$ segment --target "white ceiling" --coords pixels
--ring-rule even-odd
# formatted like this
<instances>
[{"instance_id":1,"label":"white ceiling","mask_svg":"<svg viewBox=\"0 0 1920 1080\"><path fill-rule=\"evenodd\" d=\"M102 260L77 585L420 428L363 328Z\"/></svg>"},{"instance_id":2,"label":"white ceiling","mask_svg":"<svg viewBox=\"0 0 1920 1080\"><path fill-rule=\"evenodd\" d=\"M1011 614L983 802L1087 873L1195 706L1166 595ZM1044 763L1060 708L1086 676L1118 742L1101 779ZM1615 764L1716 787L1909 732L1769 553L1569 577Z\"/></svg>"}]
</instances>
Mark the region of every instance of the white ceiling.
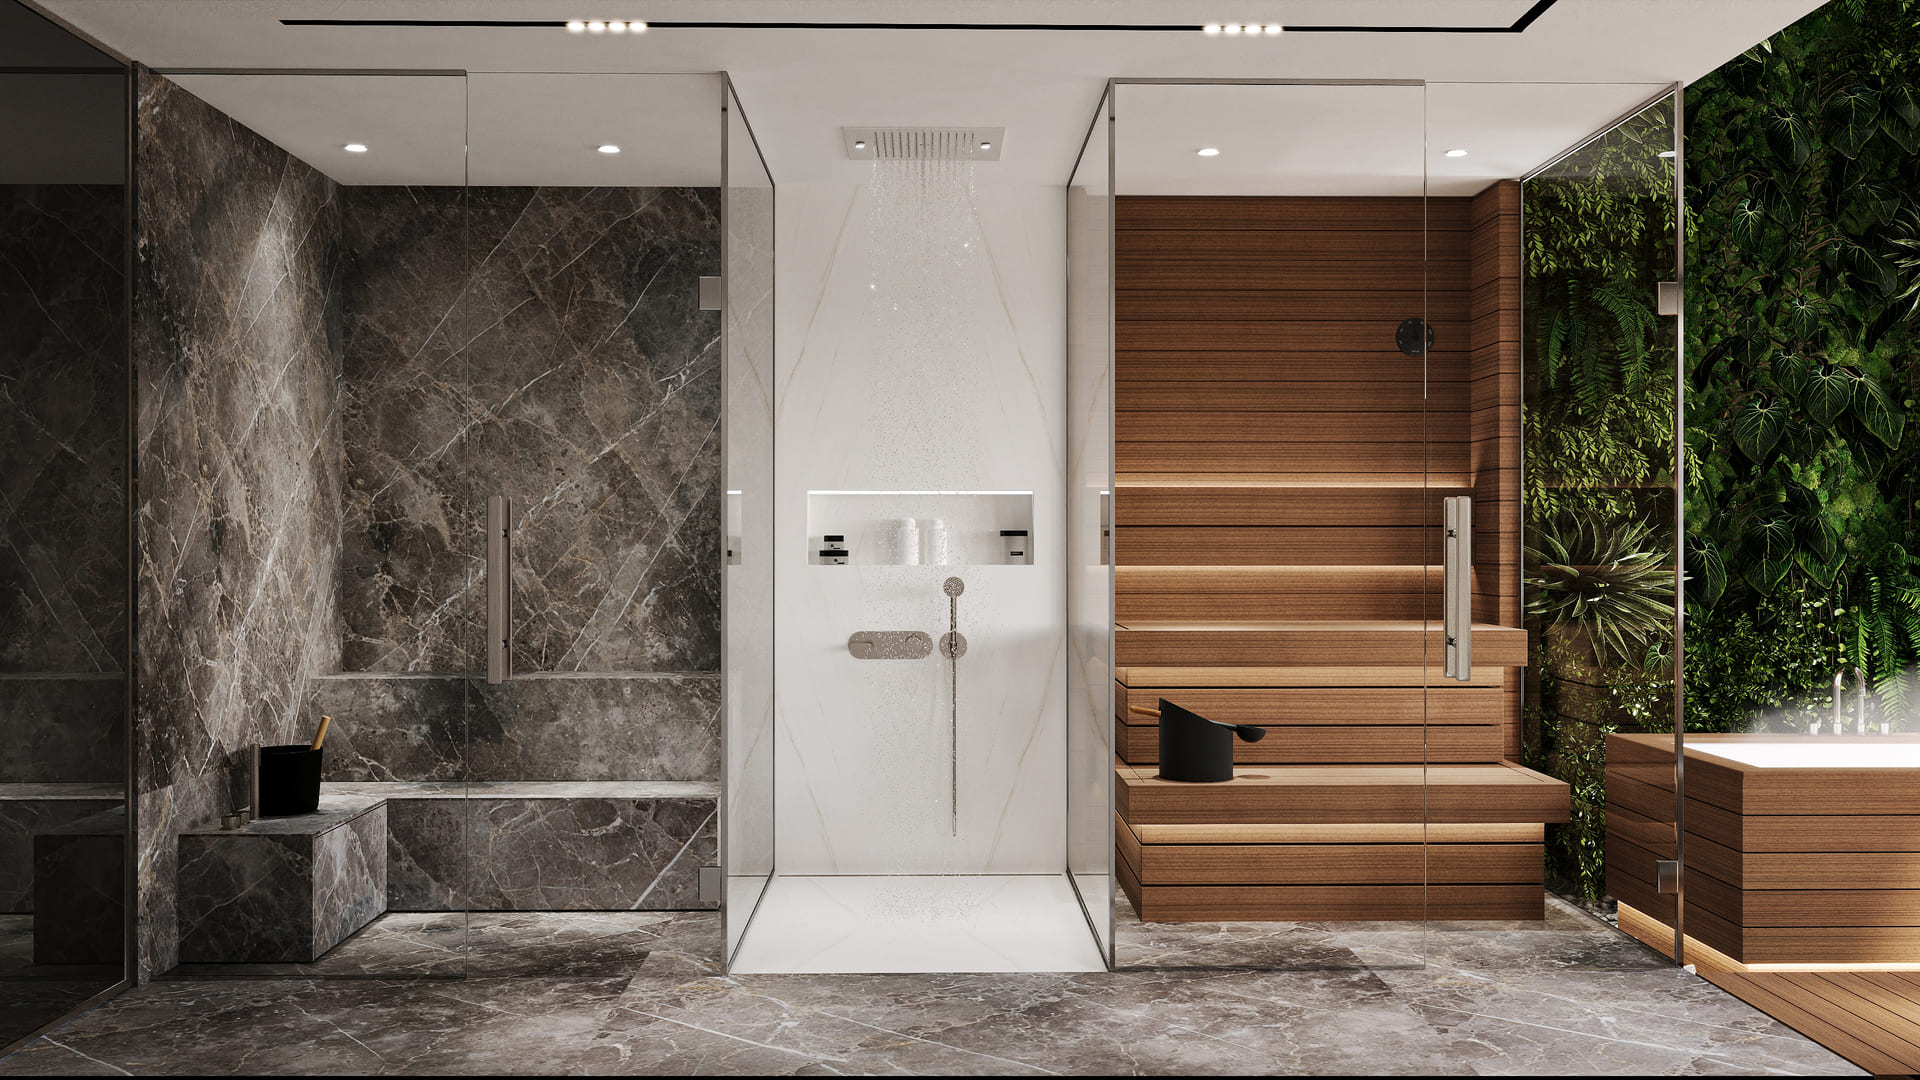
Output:
<instances>
[{"instance_id":1,"label":"white ceiling","mask_svg":"<svg viewBox=\"0 0 1920 1080\"><path fill-rule=\"evenodd\" d=\"M1429 163L1437 189L1525 171L1648 97L1660 84L1691 81L1819 5L1820 0L1561 0L1523 34L1288 34L1254 39L1211 37L1192 32L802 30L652 30L643 35L585 37L547 29L294 28L279 25L280 18L549 19L573 16L665 20L937 21L1178 24L1223 17L1294 24L1507 25L1531 0L957 0L261 0L37 0L46 9L119 52L157 67L465 69L476 72L730 72L777 182L860 181L871 166L847 161L837 135L841 125L1005 125L1003 161L976 168L979 183L1058 185L1066 179L1107 77L1421 79L1483 86L1429 89L1432 154L1458 144L1474 151L1467 159ZM705 121L699 106L652 87L643 101L627 102L616 83L530 82L488 101L477 76L473 110L476 159L491 122L507 141L496 154L546 183L592 182L607 163L571 155L600 123L621 120L642 134L649 114L674 132L694 133ZM1260 113L1168 111L1158 118L1145 106L1135 141L1144 183L1177 184L1206 123L1216 144L1240 141L1190 184L1238 174L1248 184L1287 152L1264 138L1274 122ZM1300 160L1318 185L1343 181L1327 163L1362 150L1399 159L1405 125L1393 114L1349 109L1340 131L1317 129L1316 153ZM263 107L249 124L272 138L295 139L300 123ZM377 112L402 129L426 126L389 102ZM689 148L653 156L689 160L703 152Z\"/></svg>"},{"instance_id":2,"label":"white ceiling","mask_svg":"<svg viewBox=\"0 0 1920 1080\"><path fill-rule=\"evenodd\" d=\"M344 185L458 185L523 186L718 186L721 175L721 79L716 75L600 75L509 73L470 76L182 74L173 77L184 87ZM621 147L617 155L597 152L603 143ZM345 152L348 142L368 146L365 153Z\"/></svg>"},{"instance_id":3,"label":"white ceiling","mask_svg":"<svg viewBox=\"0 0 1920 1080\"><path fill-rule=\"evenodd\" d=\"M1568 135L1568 118L1582 116L1598 94L1635 104L1664 94L1661 84L1591 85L1538 84L1519 94L1513 84L1434 83L1423 85L1203 85L1121 84L1116 91L1116 188L1120 194L1321 195L1473 195L1495 180L1523 175L1566 150L1577 135ZM1449 149L1466 149L1466 157L1447 158ZM1198 157L1200 148L1219 149L1217 156Z\"/></svg>"}]
</instances>

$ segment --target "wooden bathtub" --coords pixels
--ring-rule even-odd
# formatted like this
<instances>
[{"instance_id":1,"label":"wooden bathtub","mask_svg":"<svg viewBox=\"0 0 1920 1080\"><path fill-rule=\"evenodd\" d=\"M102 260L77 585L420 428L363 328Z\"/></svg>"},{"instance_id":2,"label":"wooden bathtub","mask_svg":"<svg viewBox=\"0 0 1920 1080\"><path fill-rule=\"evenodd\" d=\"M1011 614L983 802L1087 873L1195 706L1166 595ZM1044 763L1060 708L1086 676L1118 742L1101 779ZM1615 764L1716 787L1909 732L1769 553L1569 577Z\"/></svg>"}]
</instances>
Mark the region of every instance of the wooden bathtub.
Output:
<instances>
[{"instance_id":1,"label":"wooden bathtub","mask_svg":"<svg viewBox=\"0 0 1920 1080\"><path fill-rule=\"evenodd\" d=\"M1686 738L1683 888L1688 961L1710 969L1779 965L1920 964L1920 735L1830 736L1689 734ZM1621 928L1671 955L1675 897L1655 891L1654 862L1674 858L1672 735L1614 735L1608 736L1608 891L1621 903Z\"/></svg>"}]
</instances>

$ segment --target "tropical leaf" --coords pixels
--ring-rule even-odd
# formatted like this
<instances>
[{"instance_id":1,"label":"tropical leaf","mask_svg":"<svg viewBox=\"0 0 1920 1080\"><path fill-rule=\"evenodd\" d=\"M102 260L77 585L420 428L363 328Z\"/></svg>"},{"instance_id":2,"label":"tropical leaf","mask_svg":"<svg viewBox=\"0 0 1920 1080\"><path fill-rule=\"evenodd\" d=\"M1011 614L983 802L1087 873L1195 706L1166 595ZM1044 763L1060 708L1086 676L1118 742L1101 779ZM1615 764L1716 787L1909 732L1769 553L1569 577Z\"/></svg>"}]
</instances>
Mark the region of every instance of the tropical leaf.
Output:
<instances>
[{"instance_id":1,"label":"tropical leaf","mask_svg":"<svg viewBox=\"0 0 1920 1080\"><path fill-rule=\"evenodd\" d=\"M1725 562L1717 546L1705 537L1689 537L1686 559L1688 599L1704 607L1712 607L1724 593L1728 580Z\"/></svg>"},{"instance_id":2,"label":"tropical leaf","mask_svg":"<svg viewBox=\"0 0 1920 1080\"><path fill-rule=\"evenodd\" d=\"M1824 133L1827 144L1849 159L1858 158L1875 131L1880 113L1880 101L1872 91L1863 86L1855 85L1836 97L1828 107Z\"/></svg>"},{"instance_id":3,"label":"tropical leaf","mask_svg":"<svg viewBox=\"0 0 1920 1080\"><path fill-rule=\"evenodd\" d=\"M1796 169L1805 164L1811 154L1813 137L1809 126L1805 120L1792 112L1777 111L1767 118L1765 129L1766 138L1777 159Z\"/></svg>"},{"instance_id":4,"label":"tropical leaf","mask_svg":"<svg viewBox=\"0 0 1920 1080\"><path fill-rule=\"evenodd\" d=\"M1854 374L1844 369L1810 371L1804 389L1800 395L1800 402L1813 423L1824 427L1831 424L1852 402L1855 384L1859 381Z\"/></svg>"},{"instance_id":5,"label":"tropical leaf","mask_svg":"<svg viewBox=\"0 0 1920 1080\"><path fill-rule=\"evenodd\" d=\"M1736 415L1732 427L1733 438L1740 451L1756 464L1764 464L1779 441L1786 424L1786 409L1783 404L1757 396L1749 399Z\"/></svg>"},{"instance_id":6,"label":"tropical leaf","mask_svg":"<svg viewBox=\"0 0 1920 1080\"><path fill-rule=\"evenodd\" d=\"M1904 414L1877 380L1864 376L1857 385L1855 396L1856 414L1865 428L1891 451L1899 448L1904 431Z\"/></svg>"}]
</instances>

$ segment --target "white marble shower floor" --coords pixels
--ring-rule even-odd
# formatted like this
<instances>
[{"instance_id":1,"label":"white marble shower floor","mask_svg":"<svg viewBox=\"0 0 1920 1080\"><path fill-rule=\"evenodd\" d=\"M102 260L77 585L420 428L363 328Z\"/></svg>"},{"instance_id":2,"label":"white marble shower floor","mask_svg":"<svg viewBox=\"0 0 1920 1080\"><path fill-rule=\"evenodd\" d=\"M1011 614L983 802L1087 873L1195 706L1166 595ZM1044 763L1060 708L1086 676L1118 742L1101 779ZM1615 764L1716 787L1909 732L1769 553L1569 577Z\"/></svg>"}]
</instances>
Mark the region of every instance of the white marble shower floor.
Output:
<instances>
[{"instance_id":1,"label":"white marble shower floor","mask_svg":"<svg viewBox=\"0 0 1920 1080\"><path fill-rule=\"evenodd\" d=\"M981 876L784 876L773 879L758 907L732 967L735 973L871 973L1104 972L1105 965L1065 875L985 875Z\"/></svg>"}]
</instances>

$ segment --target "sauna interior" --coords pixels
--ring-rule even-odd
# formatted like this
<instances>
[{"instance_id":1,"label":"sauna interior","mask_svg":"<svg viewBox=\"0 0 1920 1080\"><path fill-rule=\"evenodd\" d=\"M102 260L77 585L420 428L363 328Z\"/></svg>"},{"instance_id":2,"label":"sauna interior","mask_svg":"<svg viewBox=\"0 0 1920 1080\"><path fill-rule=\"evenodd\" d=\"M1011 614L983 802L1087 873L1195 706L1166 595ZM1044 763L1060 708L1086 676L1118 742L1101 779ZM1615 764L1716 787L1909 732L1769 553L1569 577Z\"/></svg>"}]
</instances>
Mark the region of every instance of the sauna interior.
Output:
<instances>
[{"instance_id":1,"label":"sauna interior","mask_svg":"<svg viewBox=\"0 0 1920 1080\"><path fill-rule=\"evenodd\" d=\"M1521 611L1522 228L1519 178L1428 178L1421 136L1425 86L1133 86L1115 86L1112 232L1114 399L1112 513L1116 879L1141 923L1542 919L1545 828L1569 819L1569 785L1520 764L1528 637ZM1260 742L1235 741L1235 778L1215 785L1159 779L1157 709L1163 699L1222 722L1264 727ZM1471 498L1471 656L1463 679L1445 675L1446 500ZM1225 163L1167 129L1165 116L1226 112L1264 123L1265 158Z\"/></svg>"}]
</instances>

